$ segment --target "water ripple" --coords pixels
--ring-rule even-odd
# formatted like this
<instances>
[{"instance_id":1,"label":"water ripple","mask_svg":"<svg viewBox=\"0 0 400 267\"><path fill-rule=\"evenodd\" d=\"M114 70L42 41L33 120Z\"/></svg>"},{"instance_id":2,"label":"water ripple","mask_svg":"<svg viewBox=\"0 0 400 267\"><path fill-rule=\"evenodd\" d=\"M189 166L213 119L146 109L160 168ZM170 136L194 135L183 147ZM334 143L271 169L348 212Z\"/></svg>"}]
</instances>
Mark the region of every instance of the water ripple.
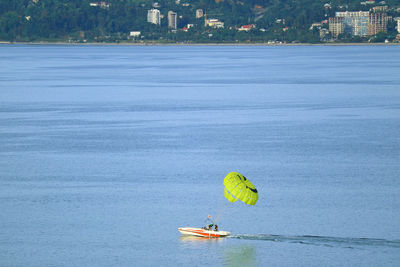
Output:
<instances>
[{"instance_id":1,"label":"water ripple","mask_svg":"<svg viewBox=\"0 0 400 267\"><path fill-rule=\"evenodd\" d=\"M377 247L396 248L400 248L400 240L391 240L371 238L332 237L322 236L303 235L301 236L275 235L265 234L239 234L230 236L230 238L242 239L251 240L257 240L279 242L285 242L312 245L332 247L343 247L347 248L364 247Z\"/></svg>"}]
</instances>

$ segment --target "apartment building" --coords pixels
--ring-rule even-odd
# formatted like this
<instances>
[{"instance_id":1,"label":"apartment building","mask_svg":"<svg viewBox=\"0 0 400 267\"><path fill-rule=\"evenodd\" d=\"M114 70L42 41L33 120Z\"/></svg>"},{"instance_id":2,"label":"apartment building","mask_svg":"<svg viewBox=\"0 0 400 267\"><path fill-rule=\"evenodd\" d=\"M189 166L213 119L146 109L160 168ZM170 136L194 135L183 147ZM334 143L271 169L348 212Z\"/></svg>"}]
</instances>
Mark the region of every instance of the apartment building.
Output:
<instances>
[{"instance_id":1,"label":"apartment building","mask_svg":"<svg viewBox=\"0 0 400 267\"><path fill-rule=\"evenodd\" d=\"M204 14L202 9L197 9L196 12L196 19L203 17Z\"/></svg>"},{"instance_id":2,"label":"apartment building","mask_svg":"<svg viewBox=\"0 0 400 267\"><path fill-rule=\"evenodd\" d=\"M344 28L344 32L356 36L367 36L369 33L368 29L369 19L369 11L360 11L352 12L346 11L344 12L336 12L336 17L341 17L343 18Z\"/></svg>"},{"instance_id":3,"label":"apartment building","mask_svg":"<svg viewBox=\"0 0 400 267\"><path fill-rule=\"evenodd\" d=\"M168 28L176 30L177 28L177 13L172 11L169 11L168 14Z\"/></svg>"},{"instance_id":4,"label":"apartment building","mask_svg":"<svg viewBox=\"0 0 400 267\"><path fill-rule=\"evenodd\" d=\"M374 35L380 32L387 32L387 25L389 18L387 15L386 10L387 10L387 6L378 6L380 7L375 7L373 8L373 12L369 14L369 19L368 34L370 35Z\"/></svg>"},{"instance_id":5,"label":"apartment building","mask_svg":"<svg viewBox=\"0 0 400 267\"><path fill-rule=\"evenodd\" d=\"M157 9L150 9L152 10L148 10L147 17L147 22L152 23L158 25L162 24L161 23L160 15L160 11Z\"/></svg>"},{"instance_id":6,"label":"apartment building","mask_svg":"<svg viewBox=\"0 0 400 267\"><path fill-rule=\"evenodd\" d=\"M330 17L329 20L329 30L332 34L334 37L338 37L339 35L344 33L344 18L342 17Z\"/></svg>"}]
</instances>

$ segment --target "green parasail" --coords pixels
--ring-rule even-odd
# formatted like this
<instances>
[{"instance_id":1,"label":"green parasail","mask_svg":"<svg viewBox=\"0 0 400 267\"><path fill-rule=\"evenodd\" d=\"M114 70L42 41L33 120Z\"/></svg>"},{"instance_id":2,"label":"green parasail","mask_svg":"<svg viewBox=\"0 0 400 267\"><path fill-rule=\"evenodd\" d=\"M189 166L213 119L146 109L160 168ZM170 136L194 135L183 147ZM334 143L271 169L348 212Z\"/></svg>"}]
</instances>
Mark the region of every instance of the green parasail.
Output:
<instances>
[{"instance_id":1,"label":"green parasail","mask_svg":"<svg viewBox=\"0 0 400 267\"><path fill-rule=\"evenodd\" d=\"M237 201L238 199L245 203L249 205L255 205L258 199L258 193L255 187L246 177L239 173L235 172L229 172L224 179L223 183L225 187L224 192L225 197L231 202Z\"/></svg>"}]
</instances>

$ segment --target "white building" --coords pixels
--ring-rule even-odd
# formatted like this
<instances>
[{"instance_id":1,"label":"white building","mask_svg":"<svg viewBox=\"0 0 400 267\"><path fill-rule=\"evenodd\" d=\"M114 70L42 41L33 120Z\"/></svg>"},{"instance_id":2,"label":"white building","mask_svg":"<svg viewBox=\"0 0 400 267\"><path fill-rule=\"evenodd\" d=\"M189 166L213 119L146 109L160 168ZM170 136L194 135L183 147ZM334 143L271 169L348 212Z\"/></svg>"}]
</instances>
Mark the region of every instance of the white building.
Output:
<instances>
[{"instance_id":1,"label":"white building","mask_svg":"<svg viewBox=\"0 0 400 267\"><path fill-rule=\"evenodd\" d=\"M362 36L367 36L368 34L369 12L370 11L362 11L352 12L347 11L343 12L336 12L336 17L341 17L345 20L343 21L344 25L344 31L353 35Z\"/></svg>"},{"instance_id":2,"label":"white building","mask_svg":"<svg viewBox=\"0 0 400 267\"><path fill-rule=\"evenodd\" d=\"M101 2L91 2L90 5L92 7L99 7L104 9L108 9L110 7L110 3L103 1L99 1Z\"/></svg>"},{"instance_id":3,"label":"white building","mask_svg":"<svg viewBox=\"0 0 400 267\"><path fill-rule=\"evenodd\" d=\"M133 38L138 37L140 36L141 32L139 31L131 31L129 35L129 36Z\"/></svg>"},{"instance_id":4,"label":"white building","mask_svg":"<svg viewBox=\"0 0 400 267\"><path fill-rule=\"evenodd\" d=\"M205 25L214 28L224 28L224 23L220 21L217 19L207 19Z\"/></svg>"},{"instance_id":5,"label":"white building","mask_svg":"<svg viewBox=\"0 0 400 267\"><path fill-rule=\"evenodd\" d=\"M152 10L148 10L147 17L147 22L152 23L158 25L162 24L161 23L160 12L158 9L150 9Z\"/></svg>"},{"instance_id":6,"label":"white building","mask_svg":"<svg viewBox=\"0 0 400 267\"><path fill-rule=\"evenodd\" d=\"M203 17L204 14L202 9L197 9L196 12L196 17L197 19Z\"/></svg>"},{"instance_id":7,"label":"white building","mask_svg":"<svg viewBox=\"0 0 400 267\"><path fill-rule=\"evenodd\" d=\"M168 14L168 28L177 30L177 13L172 11L169 11Z\"/></svg>"},{"instance_id":8,"label":"white building","mask_svg":"<svg viewBox=\"0 0 400 267\"><path fill-rule=\"evenodd\" d=\"M400 32L400 17L397 21L397 30L399 34Z\"/></svg>"}]
</instances>

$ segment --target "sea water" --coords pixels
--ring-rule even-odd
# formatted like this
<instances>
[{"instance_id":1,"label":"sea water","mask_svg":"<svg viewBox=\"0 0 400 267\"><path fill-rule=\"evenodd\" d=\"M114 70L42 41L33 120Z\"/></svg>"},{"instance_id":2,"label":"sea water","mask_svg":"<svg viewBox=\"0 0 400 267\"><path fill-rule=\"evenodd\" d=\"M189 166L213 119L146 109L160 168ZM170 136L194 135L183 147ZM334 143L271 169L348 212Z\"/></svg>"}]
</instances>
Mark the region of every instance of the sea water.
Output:
<instances>
[{"instance_id":1,"label":"sea water","mask_svg":"<svg viewBox=\"0 0 400 267\"><path fill-rule=\"evenodd\" d=\"M400 266L400 50L398 46L119 46L63 45L1 45L0 50L0 266L356 266ZM223 177L232 170L243 173L258 188L259 200L254 207L240 202L230 203L223 196ZM230 231L233 236L223 239L184 238L176 229L180 226L201 227L209 214L217 221L220 229Z\"/></svg>"}]
</instances>

